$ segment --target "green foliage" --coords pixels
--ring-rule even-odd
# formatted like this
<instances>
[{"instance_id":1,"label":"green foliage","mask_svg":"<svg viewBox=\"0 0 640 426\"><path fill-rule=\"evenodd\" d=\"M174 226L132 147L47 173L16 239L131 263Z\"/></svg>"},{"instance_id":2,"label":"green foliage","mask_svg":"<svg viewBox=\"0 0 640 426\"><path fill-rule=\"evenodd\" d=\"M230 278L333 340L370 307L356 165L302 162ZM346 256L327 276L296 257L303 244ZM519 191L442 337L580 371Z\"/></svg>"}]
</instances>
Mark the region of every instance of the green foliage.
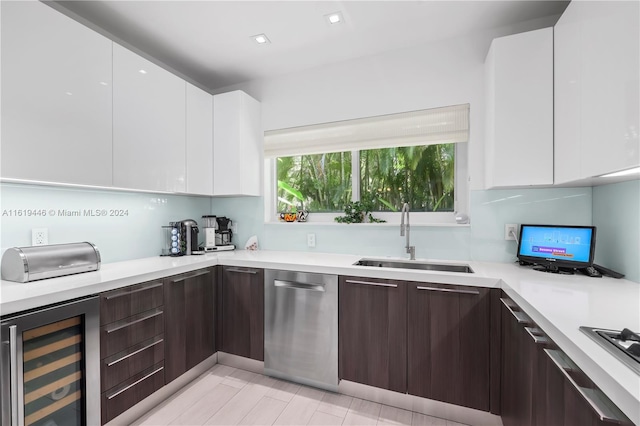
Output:
<instances>
[{"instance_id":1,"label":"green foliage","mask_svg":"<svg viewBox=\"0 0 640 426\"><path fill-rule=\"evenodd\" d=\"M412 211L453 211L454 203L454 186L455 165L454 158L455 144L436 145L390 148L361 151L360 156L361 180L361 193L374 195L372 211L399 211L404 202L408 202Z\"/></svg>"},{"instance_id":2,"label":"green foliage","mask_svg":"<svg viewBox=\"0 0 640 426\"><path fill-rule=\"evenodd\" d=\"M455 144L436 145L389 148L361 151L359 164L360 178L360 191L363 203L367 205L365 213L380 211L399 211L404 202L408 202L412 211L454 211ZM301 205L311 212L336 212L345 209L351 205L351 194L352 159L350 152L342 152L277 158L278 197L278 212L291 211Z\"/></svg>"},{"instance_id":3,"label":"green foliage","mask_svg":"<svg viewBox=\"0 0 640 426\"><path fill-rule=\"evenodd\" d=\"M278 212L289 211L301 204L311 212L333 212L340 211L342 206L351 199L351 153L347 152L333 153L278 158L277 167L278 191Z\"/></svg>"},{"instance_id":4,"label":"green foliage","mask_svg":"<svg viewBox=\"0 0 640 426\"><path fill-rule=\"evenodd\" d=\"M387 222L384 220L374 218L370 212L371 206L371 202L366 200L346 203L344 207L345 216L339 216L334 218L335 221L341 223L364 223L366 217L370 223L378 222L376 223Z\"/></svg>"}]
</instances>

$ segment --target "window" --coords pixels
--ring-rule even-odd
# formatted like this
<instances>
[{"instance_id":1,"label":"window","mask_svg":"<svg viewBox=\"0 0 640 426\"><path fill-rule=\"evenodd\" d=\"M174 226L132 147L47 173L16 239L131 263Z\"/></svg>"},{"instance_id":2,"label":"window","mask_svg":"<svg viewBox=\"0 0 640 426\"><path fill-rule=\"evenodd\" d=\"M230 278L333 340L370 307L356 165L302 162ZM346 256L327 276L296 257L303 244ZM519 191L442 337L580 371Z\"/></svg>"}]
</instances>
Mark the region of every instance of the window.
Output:
<instances>
[{"instance_id":1,"label":"window","mask_svg":"<svg viewBox=\"0 0 640 426\"><path fill-rule=\"evenodd\" d=\"M342 210L342 206L352 200L352 173L351 152L333 153L284 157L276 158L277 180L277 212L283 212L290 211L302 206L311 212L334 212Z\"/></svg>"},{"instance_id":2,"label":"window","mask_svg":"<svg viewBox=\"0 0 640 426\"><path fill-rule=\"evenodd\" d=\"M276 158L278 212L290 211L302 206L312 213L325 212L340 212L348 201L367 200L373 205L372 211L400 211L404 202L408 202L412 211L433 212L450 212L454 211L455 165L455 144L439 144L437 145L398 147L346 152L280 157ZM359 166L352 171L352 158L359 158Z\"/></svg>"},{"instance_id":3,"label":"window","mask_svg":"<svg viewBox=\"0 0 640 426\"><path fill-rule=\"evenodd\" d=\"M375 216L391 222L399 222L399 213L404 202L408 202L412 212L412 223L455 223L454 210L467 211L468 202L467 179L467 144L469 133L469 104L446 107L271 131L265 133L265 157L270 158L266 168L265 211L267 221L277 220L277 212L293 211L301 206L313 213L308 217L310 222L329 222L342 213L344 205L351 201L366 201L370 203Z\"/></svg>"}]
</instances>

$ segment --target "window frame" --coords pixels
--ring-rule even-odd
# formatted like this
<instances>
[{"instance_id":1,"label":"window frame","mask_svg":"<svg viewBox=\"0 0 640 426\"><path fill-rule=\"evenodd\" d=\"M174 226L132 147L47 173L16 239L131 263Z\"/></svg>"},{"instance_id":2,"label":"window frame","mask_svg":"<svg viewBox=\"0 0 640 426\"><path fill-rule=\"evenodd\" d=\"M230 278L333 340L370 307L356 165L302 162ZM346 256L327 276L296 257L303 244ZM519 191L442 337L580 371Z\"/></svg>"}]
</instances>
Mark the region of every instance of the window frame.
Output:
<instances>
[{"instance_id":1,"label":"window frame","mask_svg":"<svg viewBox=\"0 0 640 426\"><path fill-rule=\"evenodd\" d=\"M430 226L455 225L456 212L462 212L469 213L468 143L455 143L454 199L454 212L411 212L411 225ZM264 205L265 223L280 223L277 208L277 187L276 158L267 158L265 162L265 176ZM344 225L335 222L334 217L344 215L342 211L337 212L317 213L310 213L306 223L315 224L329 224ZM400 225L401 212L373 212L374 217L385 220L387 223L367 225ZM352 201L357 201L360 196L360 167L352 167L351 177L352 181ZM352 164L359 165L360 151L351 151Z\"/></svg>"}]
</instances>

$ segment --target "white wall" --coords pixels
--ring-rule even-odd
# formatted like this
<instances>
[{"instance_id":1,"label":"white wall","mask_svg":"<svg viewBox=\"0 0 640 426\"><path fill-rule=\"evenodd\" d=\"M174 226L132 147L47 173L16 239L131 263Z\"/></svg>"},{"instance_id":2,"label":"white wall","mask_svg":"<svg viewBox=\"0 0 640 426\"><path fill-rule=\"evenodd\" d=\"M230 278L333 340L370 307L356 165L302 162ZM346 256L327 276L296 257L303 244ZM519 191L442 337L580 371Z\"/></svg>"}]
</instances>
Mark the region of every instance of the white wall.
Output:
<instances>
[{"instance_id":1,"label":"white wall","mask_svg":"<svg viewBox=\"0 0 640 426\"><path fill-rule=\"evenodd\" d=\"M467 103L471 104L470 121L469 161L470 189L484 189L484 60L492 39L499 36L550 26L557 22L557 16L544 19L526 22L514 27L507 27L459 38L440 41L372 56L358 58L358 52L353 53L355 59L273 78L253 81L220 89L217 93L241 89L262 102L264 131L400 112Z\"/></svg>"}]
</instances>

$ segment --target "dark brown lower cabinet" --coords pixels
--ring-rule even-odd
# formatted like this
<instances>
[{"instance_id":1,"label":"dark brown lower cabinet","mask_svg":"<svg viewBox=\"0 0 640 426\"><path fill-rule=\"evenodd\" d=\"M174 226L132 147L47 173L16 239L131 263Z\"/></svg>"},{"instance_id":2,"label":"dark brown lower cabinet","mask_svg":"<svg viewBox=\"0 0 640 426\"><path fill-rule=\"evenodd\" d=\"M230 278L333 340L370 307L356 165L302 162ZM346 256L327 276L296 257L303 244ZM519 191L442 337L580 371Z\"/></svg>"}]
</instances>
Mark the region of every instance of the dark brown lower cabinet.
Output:
<instances>
[{"instance_id":1,"label":"dark brown lower cabinet","mask_svg":"<svg viewBox=\"0 0 640 426\"><path fill-rule=\"evenodd\" d=\"M491 329L491 311L490 288L471 287L409 282L408 289L408 393L419 396L485 411L490 411L490 395L491 365L490 361Z\"/></svg>"},{"instance_id":2,"label":"dark brown lower cabinet","mask_svg":"<svg viewBox=\"0 0 640 426\"><path fill-rule=\"evenodd\" d=\"M219 351L263 361L264 357L264 273L262 269L224 266L219 269L218 306L218 327Z\"/></svg>"},{"instance_id":3,"label":"dark brown lower cabinet","mask_svg":"<svg viewBox=\"0 0 640 426\"><path fill-rule=\"evenodd\" d=\"M532 358L534 353L526 338L525 326L532 326L531 321L527 316L510 306L508 299L502 299L501 309L502 317L502 352L501 395L501 415L504 426L532 426L533 395L533 382L534 362Z\"/></svg>"},{"instance_id":4,"label":"dark brown lower cabinet","mask_svg":"<svg viewBox=\"0 0 640 426\"><path fill-rule=\"evenodd\" d=\"M128 409L164 385L164 340L165 308L163 304L163 284L161 280L156 280L102 293L100 297L101 326L100 330L101 380L102 401L101 408L101 420L104 424Z\"/></svg>"},{"instance_id":5,"label":"dark brown lower cabinet","mask_svg":"<svg viewBox=\"0 0 640 426\"><path fill-rule=\"evenodd\" d=\"M406 392L406 347L407 316L406 312L407 288L406 283L380 279L339 276L339 378L399 392Z\"/></svg>"},{"instance_id":6,"label":"dark brown lower cabinet","mask_svg":"<svg viewBox=\"0 0 640 426\"><path fill-rule=\"evenodd\" d=\"M520 425L547 426L575 426L632 425L632 423L580 370L532 321L518 306L505 297L502 304L502 344L503 356L501 413L504 426Z\"/></svg>"},{"instance_id":7,"label":"dark brown lower cabinet","mask_svg":"<svg viewBox=\"0 0 640 426\"><path fill-rule=\"evenodd\" d=\"M164 375L166 384L170 382L215 353L214 325L215 317L214 313L215 279L214 267L183 274L164 278L165 324L165 370Z\"/></svg>"}]
</instances>

